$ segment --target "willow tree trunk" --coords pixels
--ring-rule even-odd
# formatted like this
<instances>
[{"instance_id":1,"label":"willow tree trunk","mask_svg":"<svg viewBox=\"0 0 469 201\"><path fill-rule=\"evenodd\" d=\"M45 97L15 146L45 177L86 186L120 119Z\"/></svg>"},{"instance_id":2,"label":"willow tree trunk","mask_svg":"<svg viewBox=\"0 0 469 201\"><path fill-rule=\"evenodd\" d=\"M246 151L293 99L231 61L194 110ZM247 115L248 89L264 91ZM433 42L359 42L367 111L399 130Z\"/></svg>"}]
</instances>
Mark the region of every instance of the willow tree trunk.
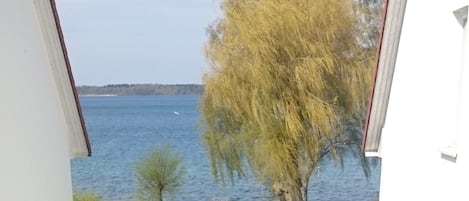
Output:
<instances>
[{"instance_id":1,"label":"willow tree trunk","mask_svg":"<svg viewBox=\"0 0 469 201\"><path fill-rule=\"evenodd\" d=\"M163 188L162 187L158 187L157 191L158 197L158 201L163 201Z\"/></svg>"},{"instance_id":2,"label":"willow tree trunk","mask_svg":"<svg viewBox=\"0 0 469 201\"><path fill-rule=\"evenodd\" d=\"M307 201L308 199L307 194L308 184L302 183L299 185L290 185L280 184L274 185L274 191L275 193L278 197L280 201Z\"/></svg>"},{"instance_id":3,"label":"willow tree trunk","mask_svg":"<svg viewBox=\"0 0 469 201\"><path fill-rule=\"evenodd\" d=\"M279 198L280 201L307 201L307 197L306 199L303 195L306 195L301 192L301 188L296 188L294 189L286 190L286 188L282 194L278 194Z\"/></svg>"},{"instance_id":4,"label":"willow tree trunk","mask_svg":"<svg viewBox=\"0 0 469 201\"><path fill-rule=\"evenodd\" d=\"M307 201L308 199L307 193L309 192L307 192L308 188L308 184L305 184L307 185L301 187L300 189L301 195L303 201Z\"/></svg>"}]
</instances>

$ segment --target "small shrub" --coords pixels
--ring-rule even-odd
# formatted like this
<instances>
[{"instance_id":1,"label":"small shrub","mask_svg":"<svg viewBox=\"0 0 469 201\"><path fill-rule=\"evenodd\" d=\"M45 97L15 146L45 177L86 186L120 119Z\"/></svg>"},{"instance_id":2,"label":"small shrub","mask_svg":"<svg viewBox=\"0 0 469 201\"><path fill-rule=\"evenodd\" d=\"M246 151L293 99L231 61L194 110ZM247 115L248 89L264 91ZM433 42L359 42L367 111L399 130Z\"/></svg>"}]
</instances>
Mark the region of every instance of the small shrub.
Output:
<instances>
[{"instance_id":1,"label":"small shrub","mask_svg":"<svg viewBox=\"0 0 469 201\"><path fill-rule=\"evenodd\" d=\"M73 201L101 201L101 197L98 194L88 191L84 192L80 192L80 193L75 192L73 195Z\"/></svg>"},{"instance_id":2,"label":"small shrub","mask_svg":"<svg viewBox=\"0 0 469 201\"><path fill-rule=\"evenodd\" d=\"M139 188L139 198L142 200L154 200L163 201L163 193L167 193L171 196L174 196L182 184L185 170L182 164L182 158L178 155L172 152L169 146L164 146L149 154L145 159L137 164L135 170Z\"/></svg>"}]
</instances>

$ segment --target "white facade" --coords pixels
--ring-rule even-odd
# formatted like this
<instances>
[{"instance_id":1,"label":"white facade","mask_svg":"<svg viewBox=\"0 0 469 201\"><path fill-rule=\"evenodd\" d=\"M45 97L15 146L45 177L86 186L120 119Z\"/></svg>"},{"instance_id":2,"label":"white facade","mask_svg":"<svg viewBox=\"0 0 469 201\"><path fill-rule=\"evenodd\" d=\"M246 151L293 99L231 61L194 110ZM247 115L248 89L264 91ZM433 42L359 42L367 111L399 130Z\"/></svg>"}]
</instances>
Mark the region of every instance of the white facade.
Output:
<instances>
[{"instance_id":1,"label":"white facade","mask_svg":"<svg viewBox=\"0 0 469 201\"><path fill-rule=\"evenodd\" d=\"M469 0L435 1L423 1L407 0L399 45L385 123L382 129L378 156L382 158L380 194L380 201L413 200L469 200L469 143L469 30L463 31L469 27L463 28L457 21L453 11L469 5Z\"/></svg>"},{"instance_id":2,"label":"white facade","mask_svg":"<svg viewBox=\"0 0 469 201\"><path fill-rule=\"evenodd\" d=\"M78 109L73 90L73 80L67 73L67 59L62 49L59 32L54 19L55 9L51 0L0 0L0 200L9 201L72 201L72 195L70 161L71 157L89 155L89 150L87 146L86 131L82 126L81 115Z\"/></svg>"}]
</instances>

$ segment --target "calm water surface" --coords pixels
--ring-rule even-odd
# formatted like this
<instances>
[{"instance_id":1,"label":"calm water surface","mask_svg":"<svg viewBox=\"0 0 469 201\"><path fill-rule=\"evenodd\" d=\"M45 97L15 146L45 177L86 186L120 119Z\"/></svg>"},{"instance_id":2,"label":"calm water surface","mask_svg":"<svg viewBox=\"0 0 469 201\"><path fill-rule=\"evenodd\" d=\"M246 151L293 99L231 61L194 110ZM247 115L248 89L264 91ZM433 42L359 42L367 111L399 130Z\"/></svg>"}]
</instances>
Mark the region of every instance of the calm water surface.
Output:
<instances>
[{"instance_id":1,"label":"calm water surface","mask_svg":"<svg viewBox=\"0 0 469 201\"><path fill-rule=\"evenodd\" d=\"M182 201L234 200L243 201L265 201L276 200L271 198L266 188L252 179L246 179L236 180L235 185L216 183L211 175L208 160L198 132L199 115L198 106L199 96L128 96L96 97L82 96L80 98L92 147L92 157L72 160L72 174L74 189L79 191L86 190L91 190L100 194L105 201L130 200L135 196L136 186L133 170L135 163L155 148L165 144L170 144L176 152L183 156L187 171L184 185L176 196L169 200ZM345 162L344 170L329 163L322 164L312 179L309 189L309 200L342 201L370 201L377 200L379 185L379 166L372 169L372 175L368 180L364 177L357 161L352 158Z\"/></svg>"}]
</instances>

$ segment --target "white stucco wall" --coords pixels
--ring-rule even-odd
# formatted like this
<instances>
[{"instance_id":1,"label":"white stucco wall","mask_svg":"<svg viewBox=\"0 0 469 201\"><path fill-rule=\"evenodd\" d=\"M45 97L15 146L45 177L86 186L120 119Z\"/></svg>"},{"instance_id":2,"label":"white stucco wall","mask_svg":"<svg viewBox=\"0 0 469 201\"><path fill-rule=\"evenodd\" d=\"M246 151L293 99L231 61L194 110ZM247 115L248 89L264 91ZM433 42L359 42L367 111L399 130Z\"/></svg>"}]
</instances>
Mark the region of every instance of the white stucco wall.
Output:
<instances>
[{"instance_id":1,"label":"white stucco wall","mask_svg":"<svg viewBox=\"0 0 469 201\"><path fill-rule=\"evenodd\" d=\"M468 174L469 170L469 151L463 150L469 147L468 129L462 132L457 130L458 114L462 106L469 104L468 100L458 105L459 91L469 96L469 87L461 91L460 72L463 57L468 57L467 52L463 55L463 29L457 22L454 16L453 11L469 4L468 0L436 1L414 1L410 0L407 4L396 65L387 116L382 135L381 152L382 160L380 201L411 200L469 200L467 188L469 180ZM440 149L452 144L457 145L458 156L455 163L441 158ZM463 117L462 122L466 122L462 128L469 126L469 113ZM464 78L469 82L469 75ZM465 67L469 72L469 66Z\"/></svg>"},{"instance_id":2,"label":"white stucco wall","mask_svg":"<svg viewBox=\"0 0 469 201\"><path fill-rule=\"evenodd\" d=\"M72 201L72 196L69 151L66 126L49 66L49 62L41 32L36 17L35 8L32 0L1 0L0 5L0 138L0 200L11 201Z\"/></svg>"}]
</instances>

